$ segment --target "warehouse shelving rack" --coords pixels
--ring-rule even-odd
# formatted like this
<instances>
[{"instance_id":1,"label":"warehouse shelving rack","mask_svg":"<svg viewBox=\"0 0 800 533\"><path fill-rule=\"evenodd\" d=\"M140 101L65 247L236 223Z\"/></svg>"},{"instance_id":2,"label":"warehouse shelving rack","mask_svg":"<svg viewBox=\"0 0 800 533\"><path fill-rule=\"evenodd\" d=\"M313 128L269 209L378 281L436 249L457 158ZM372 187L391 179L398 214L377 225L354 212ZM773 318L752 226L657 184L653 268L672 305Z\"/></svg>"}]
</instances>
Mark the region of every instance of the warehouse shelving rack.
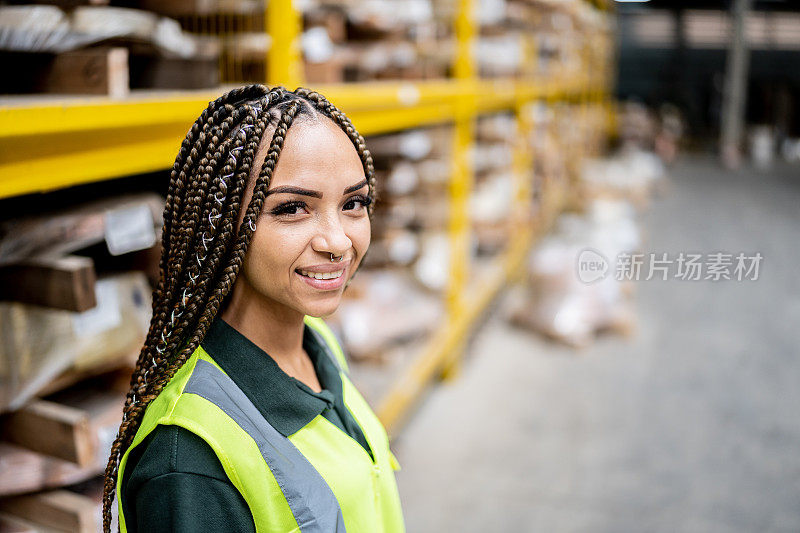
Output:
<instances>
[{"instance_id":1,"label":"warehouse shelving rack","mask_svg":"<svg viewBox=\"0 0 800 533\"><path fill-rule=\"evenodd\" d=\"M547 79L479 79L470 51L477 29L471 17L472 1L459 0L455 26L457 46L452 79L372 82L314 86L349 116L362 135L371 135L442 123L453 123L452 175L450 182L450 281L446 291L446 319L404 373L398 376L377 407L377 415L394 435L427 385L437 377L448 379L458 374L460 357L471 327L508 280L516 278L528 249L564 204L567 192L563 186L547 185L542 192L541 210L532 219L530 212L532 158L524 140L533 125L526 106L532 102L567 100L582 106L595 105L608 106L610 41L607 37L589 44L605 51L603 61L587 62L587 69L579 75L551 77ZM199 113L220 91L170 92L134 95L121 101L95 97L26 97L0 100L0 199L170 168L181 140ZM484 113L514 111L520 138L514 149L515 190L514 232L508 246L491 267L471 277L468 247L470 231L468 204L473 176L469 154L475 135L475 118ZM303 84L300 48L301 15L293 9L291 0L271 0L266 25L274 44L267 56L268 85L281 84L290 88ZM605 10L605 2L589 2L593 6Z\"/></svg>"}]
</instances>

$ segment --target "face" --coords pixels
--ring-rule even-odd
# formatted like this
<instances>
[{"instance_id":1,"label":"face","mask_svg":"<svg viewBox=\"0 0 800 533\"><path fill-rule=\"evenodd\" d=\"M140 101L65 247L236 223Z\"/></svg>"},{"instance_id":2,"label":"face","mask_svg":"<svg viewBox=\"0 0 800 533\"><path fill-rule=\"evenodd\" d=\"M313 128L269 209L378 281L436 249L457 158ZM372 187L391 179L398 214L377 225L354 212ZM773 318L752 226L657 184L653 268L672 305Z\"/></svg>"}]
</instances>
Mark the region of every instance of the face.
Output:
<instances>
[{"instance_id":1,"label":"face","mask_svg":"<svg viewBox=\"0 0 800 533\"><path fill-rule=\"evenodd\" d=\"M338 307L344 287L360 263L370 243L371 226L367 211L368 187L362 163L356 149L345 132L329 118L309 119L303 117L289 128L240 274L237 283L280 313L296 312L305 315L324 317L334 312ZM273 132L267 131L256 161L263 161ZM242 202L242 215L250 199L252 185ZM340 262L331 262L331 253L342 258Z\"/></svg>"}]
</instances>

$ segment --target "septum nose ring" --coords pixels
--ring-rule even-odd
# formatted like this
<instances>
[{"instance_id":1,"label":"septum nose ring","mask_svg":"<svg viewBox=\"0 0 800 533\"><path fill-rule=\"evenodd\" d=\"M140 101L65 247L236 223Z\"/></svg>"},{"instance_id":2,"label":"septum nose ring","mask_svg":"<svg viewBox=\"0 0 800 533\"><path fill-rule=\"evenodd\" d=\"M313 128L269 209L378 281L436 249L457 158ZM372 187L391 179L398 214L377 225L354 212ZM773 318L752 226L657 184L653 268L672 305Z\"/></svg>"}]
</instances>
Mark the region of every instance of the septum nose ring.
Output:
<instances>
[{"instance_id":1,"label":"septum nose ring","mask_svg":"<svg viewBox=\"0 0 800 533\"><path fill-rule=\"evenodd\" d=\"M341 262L342 258L343 260L343 255L339 256L338 255L338 259L335 259L336 255L335 257L334 254L330 253L330 258L331 262Z\"/></svg>"}]
</instances>

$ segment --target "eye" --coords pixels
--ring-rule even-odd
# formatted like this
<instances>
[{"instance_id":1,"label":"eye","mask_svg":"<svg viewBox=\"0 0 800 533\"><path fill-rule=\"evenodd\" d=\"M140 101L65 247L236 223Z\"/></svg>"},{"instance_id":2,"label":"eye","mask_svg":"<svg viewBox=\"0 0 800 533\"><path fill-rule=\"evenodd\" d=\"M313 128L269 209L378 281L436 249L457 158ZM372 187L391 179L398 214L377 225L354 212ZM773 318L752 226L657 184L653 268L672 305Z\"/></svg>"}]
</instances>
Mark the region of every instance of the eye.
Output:
<instances>
[{"instance_id":1,"label":"eye","mask_svg":"<svg viewBox=\"0 0 800 533\"><path fill-rule=\"evenodd\" d=\"M353 210L358 209L365 208L371 204L372 200L370 197L359 195L350 198L344 205L345 210ZM359 204L357 208L354 204Z\"/></svg>"},{"instance_id":2,"label":"eye","mask_svg":"<svg viewBox=\"0 0 800 533\"><path fill-rule=\"evenodd\" d=\"M305 209L306 207L305 202L299 201L291 201L283 203L277 206L271 210L271 214L276 216L285 215L292 215L303 214L296 211L299 209Z\"/></svg>"}]
</instances>

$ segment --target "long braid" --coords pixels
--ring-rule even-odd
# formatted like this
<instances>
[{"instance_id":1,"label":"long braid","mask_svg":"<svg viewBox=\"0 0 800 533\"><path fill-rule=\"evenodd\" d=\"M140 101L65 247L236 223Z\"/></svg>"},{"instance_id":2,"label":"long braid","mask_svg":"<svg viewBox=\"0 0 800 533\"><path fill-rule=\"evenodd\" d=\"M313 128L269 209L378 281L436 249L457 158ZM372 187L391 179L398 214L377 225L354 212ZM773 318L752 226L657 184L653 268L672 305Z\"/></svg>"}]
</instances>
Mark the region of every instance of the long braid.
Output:
<instances>
[{"instance_id":1,"label":"long braid","mask_svg":"<svg viewBox=\"0 0 800 533\"><path fill-rule=\"evenodd\" d=\"M191 128L182 144L172 170L165 207L159 282L153 294L153 313L148 334L131 378L131 385L123 410L123 419L112 447L105 473L103 500L103 529L110 532L112 504L115 496L119 463L136 434L146 409L198 347L234 285L242 265L288 130L297 116L318 113L333 119L349 136L361 157L373 201L375 186L372 159L361 137L346 117L317 93L300 88L291 93L282 87L267 88L261 85L251 85L234 90L210 103ZM254 184L253 192L237 234L236 225L242 209L242 199L252 172L259 166L254 160L263 136L270 125L275 126L267 154ZM373 202L368 212L371 219Z\"/></svg>"}]
</instances>

